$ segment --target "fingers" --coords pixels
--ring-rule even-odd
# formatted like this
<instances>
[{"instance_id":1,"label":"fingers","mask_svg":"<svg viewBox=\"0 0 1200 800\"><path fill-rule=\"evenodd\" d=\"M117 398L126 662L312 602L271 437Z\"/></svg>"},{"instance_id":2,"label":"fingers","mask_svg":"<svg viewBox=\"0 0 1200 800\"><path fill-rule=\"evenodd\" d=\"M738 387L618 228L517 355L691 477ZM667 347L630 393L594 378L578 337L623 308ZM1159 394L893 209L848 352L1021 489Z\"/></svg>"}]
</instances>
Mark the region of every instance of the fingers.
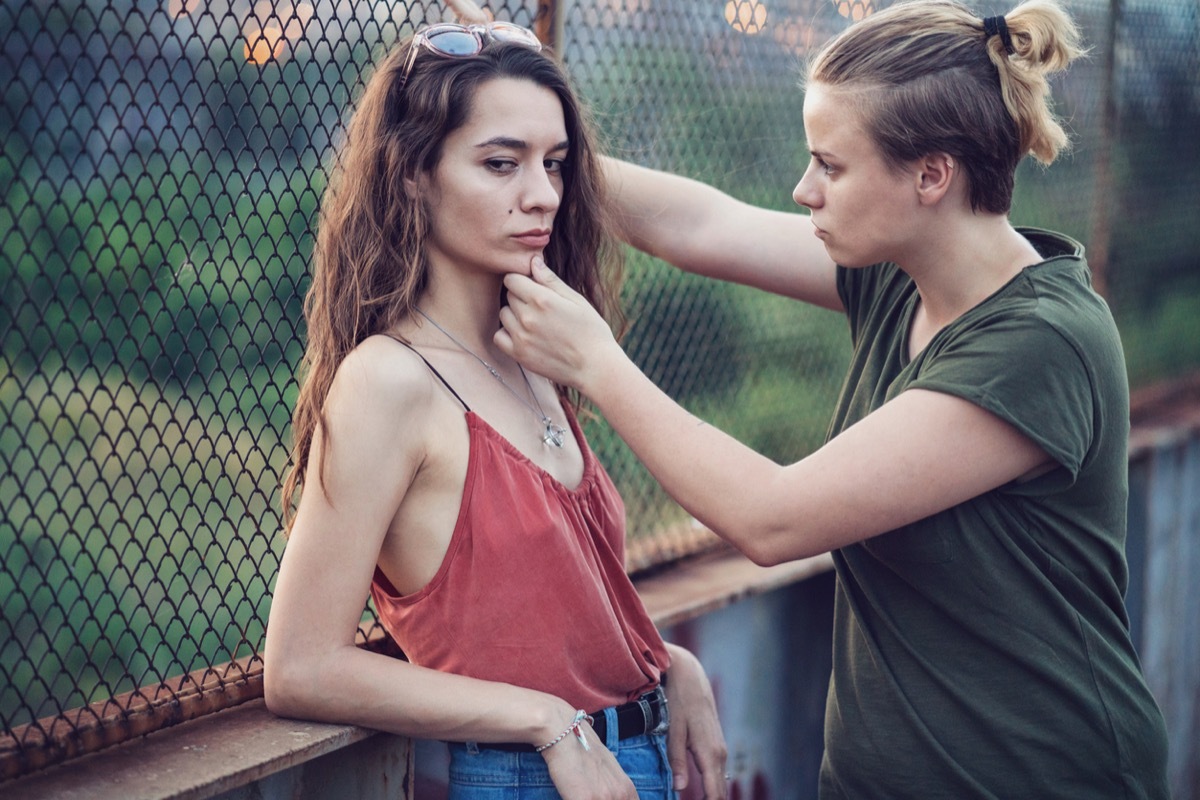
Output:
<instances>
[{"instance_id":1,"label":"fingers","mask_svg":"<svg viewBox=\"0 0 1200 800\"><path fill-rule=\"evenodd\" d=\"M532 296L543 289L527 276L514 273L510 273L504 276L504 284L508 294L509 303L513 302L514 298L527 303Z\"/></svg>"},{"instance_id":2,"label":"fingers","mask_svg":"<svg viewBox=\"0 0 1200 800\"><path fill-rule=\"evenodd\" d=\"M560 795L566 800L637 800L638 794L631 780L621 767L613 753L606 748L588 725L582 727L591 747L586 751L572 739L566 740L543 752L551 777Z\"/></svg>"},{"instance_id":3,"label":"fingers","mask_svg":"<svg viewBox=\"0 0 1200 800\"><path fill-rule=\"evenodd\" d=\"M682 776L684 787L689 782L688 775L689 756L700 774L700 782L706 800L724 800L729 792L725 776L727 749L718 718L711 686L699 660L686 649L671 645L672 679L667 686L668 700L672 709L672 723L668 738L668 757L679 787L678 778Z\"/></svg>"},{"instance_id":4,"label":"fingers","mask_svg":"<svg viewBox=\"0 0 1200 800\"><path fill-rule=\"evenodd\" d=\"M591 308L591 304L570 286L559 278L557 274L548 266L540 255L536 255L531 259L530 276L510 272L503 278L511 303L513 296L522 302L530 304L538 308L545 308L556 295L569 301L572 306L583 306Z\"/></svg>"},{"instance_id":5,"label":"fingers","mask_svg":"<svg viewBox=\"0 0 1200 800\"><path fill-rule=\"evenodd\" d=\"M716 800L724 800L728 792L727 766L728 758L726 744L719 727L709 731L701 743L697 743L693 756L702 775L706 798L712 798Z\"/></svg>"},{"instance_id":6,"label":"fingers","mask_svg":"<svg viewBox=\"0 0 1200 800\"><path fill-rule=\"evenodd\" d=\"M570 289L547 268L543 266L544 274L548 275L544 282L521 274L511 273L505 275L504 282L510 304L527 304L540 306L557 294L565 297L569 296Z\"/></svg>"},{"instance_id":7,"label":"fingers","mask_svg":"<svg viewBox=\"0 0 1200 800\"><path fill-rule=\"evenodd\" d=\"M549 366L537 358L543 348L539 348L539 343L548 337L539 334L529 323L535 324L539 321L536 315L521 315L520 310L529 308L533 305L520 298L517 293L510 289L507 306L501 307L499 316L500 328L493 333L493 342L503 353L521 362L523 366L549 378ZM526 284L540 291L546 290L532 285L528 278L523 278Z\"/></svg>"},{"instance_id":8,"label":"fingers","mask_svg":"<svg viewBox=\"0 0 1200 800\"><path fill-rule=\"evenodd\" d=\"M704 797L708 800L726 800L728 793L728 782L724 772L712 769L707 772L702 772L704 792Z\"/></svg>"},{"instance_id":9,"label":"fingers","mask_svg":"<svg viewBox=\"0 0 1200 800\"><path fill-rule=\"evenodd\" d=\"M726 765L727 761L723 737L707 735L698 736L696 731L692 731L692 739L688 744L692 758L700 775L704 799L709 800L723 800L727 797L728 785L726 774Z\"/></svg>"},{"instance_id":10,"label":"fingers","mask_svg":"<svg viewBox=\"0 0 1200 800\"><path fill-rule=\"evenodd\" d=\"M502 308L500 316L501 328L493 334L493 341L501 351L510 357L514 357L515 346L511 336L507 328L505 327L504 316L506 312L510 313L507 308Z\"/></svg>"},{"instance_id":11,"label":"fingers","mask_svg":"<svg viewBox=\"0 0 1200 800\"><path fill-rule=\"evenodd\" d=\"M447 4L457 17L460 22L465 23L485 23L489 21L488 15L480 7L470 0L446 0Z\"/></svg>"},{"instance_id":12,"label":"fingers","mask_svg":"<svg viewBox=\"0 0 1200 800\"><path fill-rule=\"evenodd\" d=\"M508 355L513 355L516 345L515 339L532 335L519 314L519 310L535 305L534 301L537 293L546 291L524 275L508 274L504 279L507 292L507 305L501 307L499 318L501 327L493 336L494 342Z\"/></svg>"},{"instance_id":13,"label":"fingers","mask_svg":"<svg viewBox=\"0 0 1200 800\"><path fill-rule=\"evenodd\" d=\"M678 792L682 792L687 787L689 780L688 763L687 732L685 724L674 724L668 729L667 745L668 759L673 775L673 787Z\"/></svg>"}]
</instances>

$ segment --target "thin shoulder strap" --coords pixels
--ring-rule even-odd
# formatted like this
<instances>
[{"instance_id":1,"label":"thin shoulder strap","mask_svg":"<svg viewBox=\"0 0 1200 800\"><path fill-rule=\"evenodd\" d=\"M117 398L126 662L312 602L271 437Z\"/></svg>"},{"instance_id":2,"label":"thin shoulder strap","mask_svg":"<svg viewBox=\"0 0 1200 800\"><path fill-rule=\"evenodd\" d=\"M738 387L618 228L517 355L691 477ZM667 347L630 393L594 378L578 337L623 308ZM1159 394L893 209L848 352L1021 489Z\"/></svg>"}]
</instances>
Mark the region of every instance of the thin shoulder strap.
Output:
<instances>
[{"instance_id":1,"label":"thin shoulder strap","mask_svg":"<svg viewBox=\"0 0 1200 800\"><path fill-rule=\"evenodd\" d=\"M406 347L419 357L429 369L458 401L463 406L465 411L471 411L466 402L462 399L449 383L425 357L408 343L397 337L389 333L384 334Z\"/></svg>"}]
</instances>

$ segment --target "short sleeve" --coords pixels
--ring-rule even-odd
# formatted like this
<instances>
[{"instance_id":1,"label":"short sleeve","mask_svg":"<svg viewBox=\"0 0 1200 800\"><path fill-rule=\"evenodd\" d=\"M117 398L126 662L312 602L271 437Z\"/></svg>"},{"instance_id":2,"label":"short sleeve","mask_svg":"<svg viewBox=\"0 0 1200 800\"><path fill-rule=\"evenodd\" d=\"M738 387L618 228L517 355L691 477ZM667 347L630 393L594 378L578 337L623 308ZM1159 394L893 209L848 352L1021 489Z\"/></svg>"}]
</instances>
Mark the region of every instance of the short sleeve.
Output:
<instances>
[{"instance_id":1,"label":"short sleeve","mask_svg":"<svg viewBox=\"0 0 1200 800\"><path fill-rule=\"evenodd\" d=\"M921 388L958 396L987 410L1006 421L1033 440L1076 479L1092 444L1095 431L1095 399L1090 374L1080 352L1053 326L1040 318L1019 316L987 321L936 345L938 351L929 355L919 374L906 388Z\"/></svg>"}]
</instances>

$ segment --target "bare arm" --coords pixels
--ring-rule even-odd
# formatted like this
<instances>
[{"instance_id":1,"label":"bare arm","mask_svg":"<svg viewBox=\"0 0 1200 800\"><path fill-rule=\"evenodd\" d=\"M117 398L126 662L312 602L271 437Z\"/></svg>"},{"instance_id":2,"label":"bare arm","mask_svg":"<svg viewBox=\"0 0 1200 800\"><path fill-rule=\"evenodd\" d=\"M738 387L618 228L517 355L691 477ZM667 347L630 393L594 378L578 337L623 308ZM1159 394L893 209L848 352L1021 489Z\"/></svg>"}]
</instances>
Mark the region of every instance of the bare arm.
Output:
<instances>
[{"instance_id":1,"label":"bare arm","mask_svg":"<svg viewBox=\"0 0 1200 800\"><path fill-rule=\"evenodd\" d=\"M610 197L616 211L620 235L633 246L691 273L752 286L834 310L842 310L835 283L835 265L814 233L807 214L785 213L749 205L698 181L608 158L603 160Z\"/></svg>"},{"instance_id":2,"label":"bare arm","mask_svg":"<svg viewBox=\"0 0 1200 800\"><path fill-rule=\"evenodd\" d=\"M340 369L327 404L330 441L323 493L311 466L274 592L265 648L265 690L268 707L279 715L359 725L410 736L458 741L546 743L556 737L572 720L575 710L562 699L529 689L438 672L356 647L354 638L379 552L390 523L418 473L424 456L432 382L414 369L408 376L363 353L364 346L351 355ZM632 785L589 727L590 753L569 739L543 753L560 792L566 797L632 797ZM319 464L320 450L315 445L310 464Z\"/></svg>"},{"instance_id":3,"label":"bare arm","mask_svg":"<svg viewBox=\"0 0 1200 800\"><path fill-rule=\"evenodd\" d=\"M779 465L691 415L652 384L624 354L596 312L543 267L533 270L537 283L523 276L507 276L510 307L501 313L504 330L497 334L498 344L538 372L577 389L590 398L667 492L697 519L760 564L771 564L825 552L919 520L1011 481L1049 462L1048 456L1029 439L996 416L964 400L936 392L912 390L903 393L805 459L787 466Z\"/></svg>"},{"instance_id":4,"label":"bare arm","mask_svg":"<svg viewBox=\"0 0 1200 800\"><path fill-rule=\"evenodd\" d=\"M667 647L671 656L671 667L666 687L670 717L670 727L668 731L668 754L674 777L674 788L680 792L689 785L689 752L700 774L704 800L724 800L728 792L728 783L725 777L727 750L724 736L718 721L715 700L711 685L698 659L690 651L668 642Z\"/></svg>"}]
</instances>

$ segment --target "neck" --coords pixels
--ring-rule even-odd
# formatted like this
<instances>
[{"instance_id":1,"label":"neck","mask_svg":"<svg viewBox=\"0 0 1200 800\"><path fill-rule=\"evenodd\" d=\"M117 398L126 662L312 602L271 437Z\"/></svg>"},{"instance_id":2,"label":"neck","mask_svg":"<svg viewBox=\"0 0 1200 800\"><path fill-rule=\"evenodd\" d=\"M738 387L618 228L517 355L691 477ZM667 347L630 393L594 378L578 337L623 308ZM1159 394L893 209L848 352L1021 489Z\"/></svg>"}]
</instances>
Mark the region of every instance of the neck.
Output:
<instances>
[{"instance_id":1,"label":"neck","mask_svg":"<svg viewBox=\"0 0 1200 800\"><path fill-rule=\"evenodd\" d=\"M499 327L499 316L503 283L499 276L476 276L469 281L457 276L448 280L431 273L429 285L416 304L427 316L452 335L463 345L479 355L490 360L497 355L492 338ZM427 336L429 341L442 345L451 344L435 327ZM426 318L414 320L419 327L430 327Z\"/></svg>"},{"instance_id":2,"label":"neck","mask_svg":"<svg viewBox=\"0 0 1200 800\"><path fill-rule=\"evenodd\" d=\"M901 266L916 282L924 312L935 323L946 324L981 302L1008 282L1025 268L1042 260L1036 250L1011 225L1005 215L972 215L939 222L934 235L924 240L920 251L905 259Z\"/></svg>"}]
</instances>

